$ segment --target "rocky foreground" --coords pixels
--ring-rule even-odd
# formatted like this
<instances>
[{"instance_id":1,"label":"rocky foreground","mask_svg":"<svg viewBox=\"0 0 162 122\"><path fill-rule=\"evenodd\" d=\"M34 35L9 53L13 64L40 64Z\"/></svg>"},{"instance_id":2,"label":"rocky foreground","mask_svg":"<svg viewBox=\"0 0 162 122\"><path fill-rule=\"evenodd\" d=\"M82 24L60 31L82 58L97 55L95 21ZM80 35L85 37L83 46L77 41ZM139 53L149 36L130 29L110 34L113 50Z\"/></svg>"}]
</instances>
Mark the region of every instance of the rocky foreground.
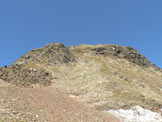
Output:
<instances>
[{"instance_id":1,"label":"rocky foreground","mask_svg":"<svg viewBox=\"0 0 162 122\"><path fill-rule=\"evenodd\" d=\"M120 122L112 116L102 112L95 110L95 108L86 106L84 102L77 101L77 100L69 96L68 94L58 91L54 88L50 86L36 86L33 88L28 88L18 87L8 84L7 85L4 81L0 81L0 99L1 97L0 104L0 122Z\"/></svg>"},{"instance_id":2,"label":"rocky foreground","mask_svg":"<svg viewBox=\"0 0 162 122\"><path fill-rule=\"evenodd\" d=\"M147 58L131 47L123 47L116 45L83 45L67 47L63 44L56 43L52 44L49 44L42 48L34 49L18 59L12 66L6 66L0 69L0 79L11 84L16 85L16 87L26 87L23 89L34 89L36 85L43 85L45 88L50 86L56 90L62 93L63 92L69 95L74 99L80 101L84 101L87 106L95 107L95 109L99 111L120 110L118 109L128 110L137 105L143 108L160 114L162 106L162 73L160 69L155 65L150 62ZM56 120L59 122L62 120ZM89 121L83 120L87 122Z\"/></svg>"}]
</instances>

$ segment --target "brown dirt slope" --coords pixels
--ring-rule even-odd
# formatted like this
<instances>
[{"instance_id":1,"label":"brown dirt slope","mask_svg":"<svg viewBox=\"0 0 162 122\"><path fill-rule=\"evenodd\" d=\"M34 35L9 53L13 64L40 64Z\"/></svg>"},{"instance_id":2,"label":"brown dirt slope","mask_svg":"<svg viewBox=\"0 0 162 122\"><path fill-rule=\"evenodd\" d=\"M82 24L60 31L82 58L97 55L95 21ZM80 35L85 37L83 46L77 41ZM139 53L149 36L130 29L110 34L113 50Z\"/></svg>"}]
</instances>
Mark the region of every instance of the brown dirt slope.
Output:
<instances>
[{"instance_id":1,"label":"brown dirt slope","mask_svg":"<svg viewBox=\"0 0 162 122\"><path fill-rule=\"evenodd\" d=\"M72 98L67 94L58 91L54 88L50 86L38 86L34 88L25 88L21 87L21 88L4 82L4 81L0 80L0 99L1 97L0 104L0 122L118 122L118 120L111 116L101 112L97 111L92 107L87 107L84 103L77 101L73 98Z\"/></svg>"}]
</instances>

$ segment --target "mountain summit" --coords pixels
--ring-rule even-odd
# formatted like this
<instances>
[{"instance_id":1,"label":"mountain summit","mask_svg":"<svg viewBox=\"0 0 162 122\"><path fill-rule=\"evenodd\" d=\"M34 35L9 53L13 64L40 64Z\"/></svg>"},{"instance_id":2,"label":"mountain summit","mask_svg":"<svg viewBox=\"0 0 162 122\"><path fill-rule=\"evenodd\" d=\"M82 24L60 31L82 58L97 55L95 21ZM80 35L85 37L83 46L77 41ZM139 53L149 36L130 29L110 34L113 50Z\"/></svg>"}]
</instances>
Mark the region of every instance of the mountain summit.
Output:
<instances>
[{"instance_id":1,"label":"mountain summit","mask_svg":"<svg viewBox=\"0 0 162 122\"><path fill-rule=\"evenodd\" d=\"M87 104L95 106L99 110L104 110L124 108L131 108L132 106L139 105L144 108L154 111L159 112L162 107L162 73L158 67L150 62L146 57L141 54L135 49L131 47L124 47L117 45L112 45L108 44L102 45L82 45L66 47L64 44L56 43L52 44L49 44L44 47L32 50L21 57L11 66L0 68L0 79L21 86L32 87L36 84L51 85L58 90L65 92L78 97L78 98L88 100Z\"/></svg>"}]
</instances>

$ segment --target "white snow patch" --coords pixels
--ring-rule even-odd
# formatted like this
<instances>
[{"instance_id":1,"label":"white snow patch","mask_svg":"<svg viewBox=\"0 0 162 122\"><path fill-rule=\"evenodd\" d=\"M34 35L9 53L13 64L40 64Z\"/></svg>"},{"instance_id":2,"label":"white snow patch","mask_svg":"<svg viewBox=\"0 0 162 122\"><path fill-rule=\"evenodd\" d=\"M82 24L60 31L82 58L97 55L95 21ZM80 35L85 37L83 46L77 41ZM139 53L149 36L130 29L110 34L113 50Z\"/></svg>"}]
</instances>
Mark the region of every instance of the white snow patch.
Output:
<instances>
[{"instance_id":1,"label":"white snow patch","mask_svg":"<svg viewBox=\"0 0 162 122\"><path fill-rule=\"evenodd\" d=\"M143 108L137 105L138 106L135 106L128 110L119 109L117 110L110 110L105 112L111 114L118 118L123 122L162 122L162 117L160 113L153 112L149 110Z\"/></svg>"}]
</instances>

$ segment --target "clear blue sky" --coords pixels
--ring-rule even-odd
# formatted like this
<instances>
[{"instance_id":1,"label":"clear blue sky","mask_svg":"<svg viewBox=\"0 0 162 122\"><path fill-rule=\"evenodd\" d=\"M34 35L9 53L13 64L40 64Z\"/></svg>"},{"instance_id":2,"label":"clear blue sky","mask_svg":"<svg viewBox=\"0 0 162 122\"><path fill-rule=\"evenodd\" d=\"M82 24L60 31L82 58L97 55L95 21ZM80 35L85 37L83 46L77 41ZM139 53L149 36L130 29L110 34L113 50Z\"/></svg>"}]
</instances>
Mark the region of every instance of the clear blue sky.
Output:
<instances>
[{"instance_id":1,"label":"clear blue sky","mask_svg":"<svg viewBox=\"0 0 162 122\"><path fill-rule=\"evenodd\" d=\"M147 57L147 58L160 67L162 67L162 0L0 0L0 66L11 65L14 61L25 53L35 48L41 47L49 43L59 42L63 43L68 46L72 45L85 44L115 44L134 47Z\"/></svg>"}]
</instances>

